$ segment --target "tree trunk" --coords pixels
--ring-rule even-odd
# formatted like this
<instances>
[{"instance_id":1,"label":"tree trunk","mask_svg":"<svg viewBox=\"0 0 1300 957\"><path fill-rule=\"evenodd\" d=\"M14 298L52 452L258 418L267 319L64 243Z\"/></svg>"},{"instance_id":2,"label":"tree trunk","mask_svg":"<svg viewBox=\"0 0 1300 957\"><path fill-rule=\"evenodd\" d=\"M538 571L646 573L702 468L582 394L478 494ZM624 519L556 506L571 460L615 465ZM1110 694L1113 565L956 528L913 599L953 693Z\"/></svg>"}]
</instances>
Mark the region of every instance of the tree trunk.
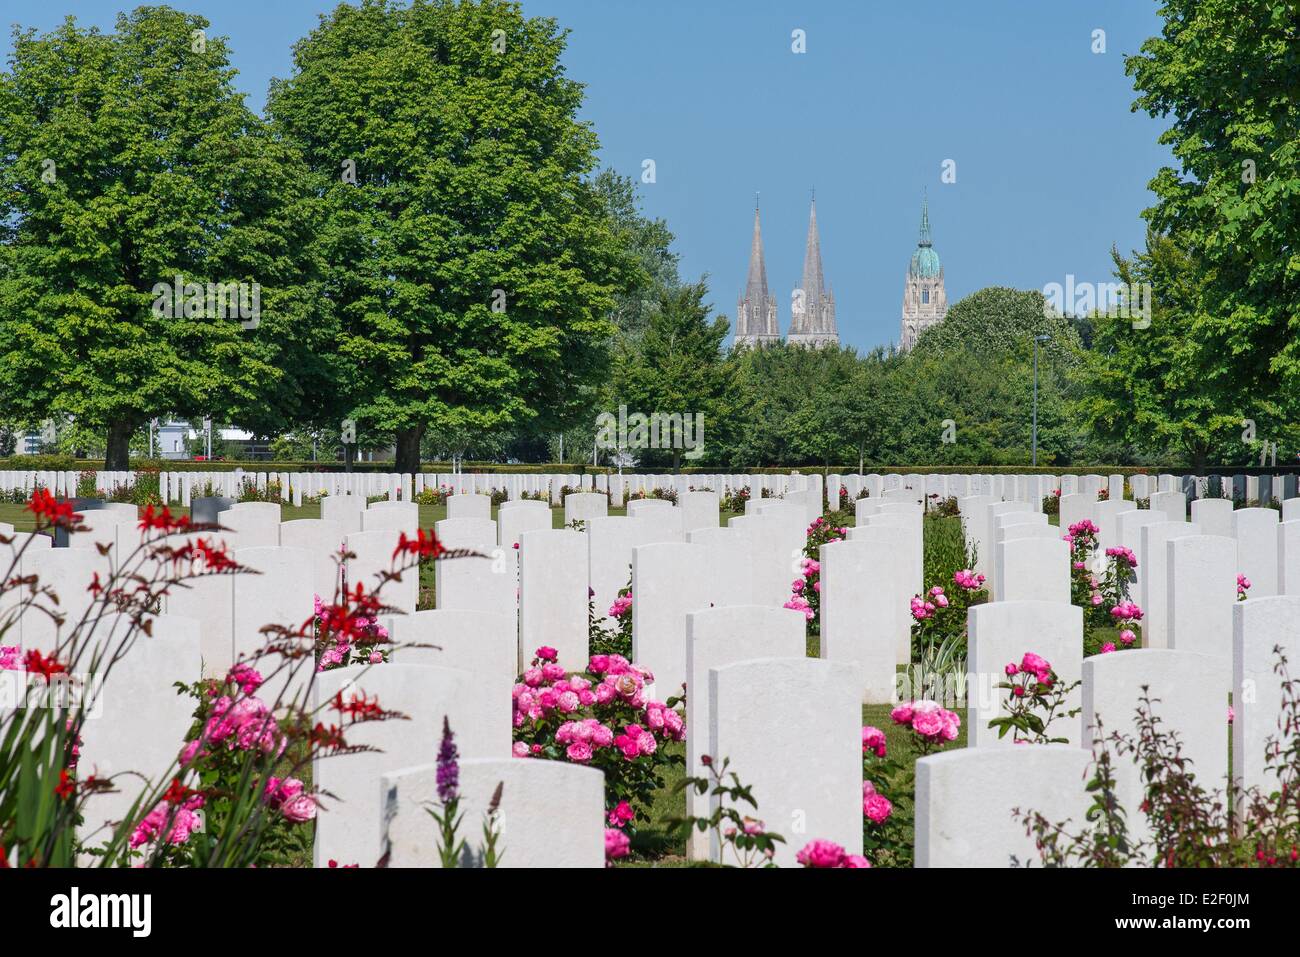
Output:
<instances>
[{"instance_id":1,"label":"tree trunk","mask_svg":"<svg viewBox=\"0 0 1300 957\"><path fill-rule=\"evenodd\" d=\"M1198 476L1204 475L1206 467L1208 455L1208 449L1204 446L1197 446L1192 451L1192 465L1194 474Z\"/></svg>"},{"instance_id":2,"label":"tree trunk","mask_svg":"<svg viewBox=\"0 0 1300 957\"><path fill-rule=\"evenodd\" d=\"M395 470L402 474L409 473L413 474L418 472L420 468L420 443L425 429L424 425L413 428L396 430L396 441Z\"/></svg>"},{"instance_id":3,"label":"tree trunk","mask_svg":"<svg viewBox=\"0 0 1300 957\"><path fill-rule=\"evenodd\" d=\"M107 435L107 447L105 465L105 471L124 471L129 469L129 442L134 429L133 423L125 420L116 420L109 423Z\"/></svg>"}]
</instances>

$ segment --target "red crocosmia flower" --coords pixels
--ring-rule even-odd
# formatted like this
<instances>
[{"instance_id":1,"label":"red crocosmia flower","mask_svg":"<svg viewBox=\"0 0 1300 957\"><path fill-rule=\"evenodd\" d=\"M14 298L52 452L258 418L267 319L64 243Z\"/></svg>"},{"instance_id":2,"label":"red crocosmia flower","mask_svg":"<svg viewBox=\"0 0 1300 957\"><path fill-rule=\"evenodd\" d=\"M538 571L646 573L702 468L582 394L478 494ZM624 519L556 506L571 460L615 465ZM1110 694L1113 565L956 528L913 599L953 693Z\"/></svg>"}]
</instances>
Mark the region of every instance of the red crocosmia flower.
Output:
<instances>
[{"instance_id":1,"label":"red crocosmia flower","mask_svg":"<svg viewBox=\"0 0 1300 957\"><path fill-rule=\"evenodd\" d=\"M373 629L378 616L382 613L383 607L376 593L366 593L363 583L357 583L352 590L343 594L343 603L323 607L318 614L304 624L304 631L310 630L319 619L322 639L333 638L338 641L349 644L374 642Z\"/></svg>"},{"instance_id":2,"label":"red crocosmia flower","mask_svg":"<svg viewBox=\"0 0 1300 957\"><path fill-rule=\"evenodd\" d=\"M167 506L162 506L160 510L155 510L154 505L148 505L145 510L138 525L141 530L158 530L168 533L185 531L190 527L191 521L188 515L173 516Z\"/></svg>"},{"instance_id":3,"label":"red crocosmia flower","mask_svg":"<svg viewBox=\"0 0 1300 957\"><path fill-rule=\"evenodd\" d=\"M58 501L45 488L38 488L33 491L32 497L26 508L49 525L72 529L82 524L82 516L74 511L70 501Z\"/></svg>"},{"instance_id":4,"label":"red crocosmia flower","mask_svg":"<svg viewBox=\"0 0 1300 957\"><path fill-rule=\"evenodd\" d=\"M437 538L436 534L431 530L427 532L423 529L418 529L416 538L408 538L404 531L400 534L398 544L393 554L393 559L403 554L410 554L416 556L419 560L436 559L445 553L446 549Z\"/></svg>"},{"instance_id":5,"label":"red crocosmia flower","mask_svg":"<svg viewBox=\"0 0 1300 957\"><path fill-rule=\"evenodd\" d=\"M47 658L39 651L34 649L27 652L24 662L27 673L43 675L47 685L53 675L66 672L66 666L53 657Z\"/></svg>"},{"instance_id":6,"label":"red crocosmia flower","mask_svg":"<svg viewBox=\"0 0 1300 957\"><path fill-rule=\"evenodd\" d=\"M61 769L59 776L59 783L54 789L54 793L62 799L66 800L72 797L75 793L75 785L66 769Z\"/></svg>"},{"instance_id":7,"label":"red crocosmia flower","mask_svg":"<svg viewBox=\"0 0 1300 957\"><path fill-rule=\"evenodd\" d=\"M174 806L184 804L189 798L198 793L194 790L183 785L179 779L173 779L167 790L162 796L164 801L168 804Z\"/></svg>"},{"instance_id":8,"label":"red crocosmia flower","mask_svg":"<svg viewBox=\"0 0 1300 957\"><path fill-rule=\"evenodd\" d=\"M332 704L333 708L354 722L378 719L383 718L385 714L377 699L368 699L364 692L354 695L349 699L345 701L341 691L336 694Z\"/></svg>"},{"instance_id":9,"label":"red crocosmia flower","mask_svg":"<svg viewBox=\"0 0 1300 957\"><path fill-rule=\"evenodd\" d=\"M312 730L310 737L311 744L325 750L337 750L346 746L341 729L336 725L327 726L318 722Z\"/></svg>"},{"instance_id":10,"label":"red crocosmia flower","mask_svg":"<svg viewBox=\"0 0 1300 957\"><path fill-rule=\"evenodd\" d=\"M214 545L207 539L199 539L195 544L195 550L206 571L217 573L238 569L238 565L228 554L224 545Z\"/></svg>"}]
</instances>

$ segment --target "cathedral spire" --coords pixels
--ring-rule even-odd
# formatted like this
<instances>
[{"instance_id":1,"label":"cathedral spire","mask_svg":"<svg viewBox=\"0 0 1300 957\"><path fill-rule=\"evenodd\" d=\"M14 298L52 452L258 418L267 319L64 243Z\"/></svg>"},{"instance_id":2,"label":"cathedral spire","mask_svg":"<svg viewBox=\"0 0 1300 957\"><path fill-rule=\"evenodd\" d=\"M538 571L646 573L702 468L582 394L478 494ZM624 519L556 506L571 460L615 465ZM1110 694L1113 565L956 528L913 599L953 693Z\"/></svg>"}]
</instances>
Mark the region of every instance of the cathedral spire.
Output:
<instances>
[{"instance_id":1,"label":"cathedral spire","mask_svg":"<svg viewBox=\"0 0 1300 957\"><path fill-rule=\"evenodd\" d=\"M801 288L803 289L806 298L821 299L825 288L815 201L815 195L812 200Z\"/></svg>"},{"instance_id":2,"label":"cathedral spire","mask_svg":"<svg viewBox=\"0 0 1300 957\"><path fill-rule=\"evenodd\" d=\"M932 245L931 229L928 214L928 196L923 193L923 203L920 230L918 246L927 247Z\"/></svg>"},{"instance_id":3,"label":"cathedral spire","mask_svg":"<svg viewBox=\"0 0 1300 957\"><path fill-rule=\"evenodd\" d=\"M761 228L760 213L756 195L750 257L745 296L753 302L765 301L768 296L768 290Z\"/></svg>"},{"instance_id":4,"label":"cathedral spire","mask_svg":"<svg viewBox=\"0 0 1300 957\"><path fill-rule=\"evenodd\" d=\"M814 192L810 204L810 215L801 285L796 292L793 303L789 342L817 346L838 342L834 297L828 293L824 276Z\"/></svg>"},{"instance_id":5,"label":"cathedral spire","mask_svg":"<svg viewBox=\"0 0 1300 957\"><path fill-rule=\"evenodd\" d=\"M769 295L762 239L760 213L756 194L752 237L747 279L744 291L737 304L735 331L735 344L752 346L780 340L777 324L775 302Z\"/></svg>"}]
</instances>

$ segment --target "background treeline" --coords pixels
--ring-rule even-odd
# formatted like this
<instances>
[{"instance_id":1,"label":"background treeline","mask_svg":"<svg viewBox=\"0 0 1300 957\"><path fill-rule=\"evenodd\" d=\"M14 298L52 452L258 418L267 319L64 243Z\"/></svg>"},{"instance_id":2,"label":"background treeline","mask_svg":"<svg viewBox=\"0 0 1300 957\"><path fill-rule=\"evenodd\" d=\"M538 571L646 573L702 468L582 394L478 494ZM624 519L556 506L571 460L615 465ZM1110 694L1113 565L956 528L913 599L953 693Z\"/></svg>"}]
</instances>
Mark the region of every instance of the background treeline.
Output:
<instances>
[{"instance_id":1,"label":"background treeline","mask_svg":"<svg viewBox=\"0 0 1300 957\"><path fill-rule=\"evenodd\" d=\"M151 417L207 418L261 435L281 461L340 458L342 421L356 422L357 450L394 450L396 469L413 470L421 460L566 462L649 467L1020 465L1030 462L1034 338L1047 335L1039 359L1039 464L1179 465L1293 463L1300 443L1300 86L1295 83L1296 22L1283 5L1252 0L1165 0L1165 30L1126 62L1142 109L1165 119L1178 167L1156 171L1145 250L1113 254L1117 279L1151 290L1150 322L1103 314L1058 316L1037 292L988 287L962 299L910 354L846 349L729 351L729 319L713 307L733 290L680 276L668 223L643 216L633 181L597 166L597 134L579 118L583 89L561 69L566 34L553 19L527 17L508 0L369 0L337 8L294 45L291 75L272 82L264 116L247 109L234 86L228 45L201 17L165 7L138 7L105 33L68 22L45 35L18 27L0 93L0 453L11 454L21 432L52 423L51 452L101 454L113 469L144 448ZM703 454L686 461L680 449L595 450L597 414L702 414ZM258 283L261 313L254 324L195 310L159 315L156 285L182 281Z\"/></svg>"}]
</instances>

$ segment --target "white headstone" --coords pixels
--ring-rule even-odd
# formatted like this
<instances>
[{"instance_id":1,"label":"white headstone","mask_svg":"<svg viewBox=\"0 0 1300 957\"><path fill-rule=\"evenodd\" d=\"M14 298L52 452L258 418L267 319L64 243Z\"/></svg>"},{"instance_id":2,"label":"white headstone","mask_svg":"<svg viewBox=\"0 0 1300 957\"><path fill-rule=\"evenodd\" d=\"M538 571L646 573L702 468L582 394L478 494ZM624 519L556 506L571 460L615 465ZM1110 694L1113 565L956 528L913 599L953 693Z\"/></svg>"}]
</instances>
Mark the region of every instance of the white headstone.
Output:
<instances>
[{"instance_id":1,"label":"white headstone","mask_svg":"<svg viewBox=\"0 0 1300 957\"><path fill-rule=\"evenodd\" d=\"M597 517L604 517L608 515L608 499L607 495L591 492L566 494L564 507L565 511L564 520L566 525L576 521L585 521Z\"/></svg>"},{"instance_id":2,"label":"white headstone","mask_svg":"<svg viewBox=\"0 0 1300 957\"><path fill-rule=\"evenodd\" d=\"M153 785L161 784L165 774L175 773L178 754L191 726L194 700L174 693L168 686L172 682L191 684L200 680L199 622L172 616L152 616L150 636L138 631L127 647L122 646L132 627L127 615L106 615L98 624L90 641L107 652L124 651L103 677L95 705L89 709L80 733L82 738L78 766L83 774L94 773L99 779L113 778L114 791L88 794L79 835L91 847L105 843L111 836L107 823L126 819L135 798ZM138 811L142 817L150 808Z\"/></svg>"},{"instance_id":3,"label":"white headstone","mask_svg":"<svg viewBox=\"0 0 1300 957\"><path fill-rule=\"evenodd\" d=\"M1161 730L1178 734L1183 756L1191 761L1198 782L1211 791L1224 788L1228 767L1226 724L1228 703L1219 659L1193 652L1164 649L1135 649L1089 657L1083 662L1082 714L1085 731L1084 746L1088 748L1116 732L1135 737L1137 709L1144 696L1151 700L1148 710L1160 721ZM1150 840L1149 826L1139 807L1145 796L1140 767L1127 756L1118 756L1110 744L1117 799L1124 811L1131 838Z\"/></svg>"},{"instance_id":4,"label":"white headstone","mask_svg":"<svg viewBox=\"0 0 1300 957\"><path fill-rule=\"evenodd\" d=\"M1278 593L1286 595L1300 595L1300 519L1280 523L1278 527Z\"/></svg>"},{"instance_id":5,"label":"white headstone","mask_svg":"<svg viewBox=\"0 0 1300 957\"><path fill-rule=\"evenodd\" d=\"M1259 787L1266 795L1277 786L1276 774L1268 769L1269 760L1266 745L1270 737L1278 741L1285 750L1287 733L1279 724L1283 717L1281 676L1275 672L1278 661L1277 648L1288 660L1288 671L1293 679L1300 668L1300 597L1289 595L1244 600L1233 607L1232 676L1234 719L1232 730L1233 780L1244 788Z\"/></svg>"},{"instance_id":6,"label":"white headstone","mask_svg":"<svg viewBox=\"0 0 1300 957\"><path fill-rule=\"evenodd\" d=\"M682 532L687 535L697 530L719 528L720 518L720 497L716 491L689 491L679 496L679 507L682 513Z\"/></svg>"},{"instance_id":7,"label":"white headstone","mask_svg":"<svg viewBox=\"0 0 1300 957\"><path fill-rule=\"evenodd\" d=\"M394 530L406 533L409 538L415 536L419 529L419 506L412 502L391 501L373 504L361 513L362 531Z\"/></svg>"},{"instance_id":8,"label":"white headstone","mask_svg":"<svg viewBox=\"0 0 1300 957\"><path fill-rule=\"evenodd\" d=\"M1039 745L1000 749L968 748L924 757L916 762L915 866L924 868L955 867L1003 868L1040 862L1033 838L1027 835L1025 825L1013 817L1014 811L1038 812L1054 824L1069 819L1077 829L1082 823L1090 801L1085 786L1090 753L1082 748L1059 745Z\"/></svg>"},{"instance_id":9,"label":"white headstone","mask_svg":"<svg viewBox=\"0 0 1300 957\"><path fill-rule=\"evenodd\" d=\"M745 540L739 530L729 528L716 527L698 529L687 533L687 543L703 547L706 551L706 566L709 574L712 599L716 606L748 605L752 603L754 586L752 557Z\"/></svg>"},{"instance_id":10,"label":"white headstone","mask_svg":"<svg viewBox=\"0 0 1300 957\"><path fill-rule=\"evenodd\" d=\"M249 573L233 576L233 659L252 663L267 679L264 694L272 701L283 688L303 702L301 694L314 673L310 660L288 661L278 655L268 656L263 652L270 640L283 644L283 639L262 633L261 628L270 625L281 625L293 631L312 619L315 613L314 570L311 553L301 549L278 546L239 548L234 553L235 560L249 569Z\"/></svg>"},{"instance_id":11,"label":"white headstone","mask_svg":"<svg viewBox=\"0 0 1300 957\"><path fill-rule=\"evenodd\" d=\"M324 797L317 817L314 850L314 866L323 867L331 858L341 865L375 866L382 853L382 826L380 776L426 762L431 754L436 755L446 716L462 758L508 756L510 745L510 719L506 704L488 700L470 673L458 669L389 663L376 666L350 666L321 672L313 685L314 704L328 724L332 699L341 692L346 700L363 694L387 709L405 714L409 720L388 720L349 724L345 730L347 745L373 748L337 756L324 755L313 759L313 782L318 791L333 797Z\"/></svg>"},{"instance_id":12,"label":"white headstone","mask_svg":"<svg viewBox=\"0 0 1300 957\"><path fill-rule=\"evenodd\" d=\"M698 759L709 752L710 698L708 691L708 673L710 669L753 658L796 658L802 656L805 646L804 616L795 610L752 605L708 609L687 615L687 696L686 700L687 766L695 777L706 774ZM693 829L688 839L688 855L695 860L708 859L709 836ZM705 817L709 815L709 796L686 791L688 816Z\"/></svg>"},{"instance_id":13,"label":"white headstone","mask_svg":"<svg viewBox=\"0 0 1300 957\"><path fill-rule=\"evenodd\" d=\"M1136 599L1144 614L1141 623L1142 644L1144 648L1168 648L1168 589L1169 585L1167 543L1175 538L1202 534L1202 530L1198 522L1162 521L1138 528L1140 545L1135 549L1139 560Z\"/></svg>"},{"instance_id":14,"label":"white headstone","mask_svg":"<svg viewBox=\"0 0 1300 957\"><path fill-rule=\"evenodd\" d=\"M337 522L345 534L360 532L362 519L361 514L366 507L365 496L337 494L330 494L323 498L320 505L321 519Z\"/></svg>"},{"instance_id":15,"label":"white headstone","mask_svg":"<svg viewBox=\"0 0 1300 957\"><path fill-rule=\"evenodd\" d=\"M1271 508L1244 508L1233 511L1232 520L1233 537L1237 540L1238 570L1252 582L1248 594L1254 598L1268 597L1278 594L1278 571L1277 566L1279 513Z\"/></svg>"},{"instance_id":16,"label":"white headstone","mask_svg":"<svg viewBox=\"0 0 1300 957\"><path fill-rule=\"evenodd\" d=\"M710 588L706 561L707 551L700 546L672 543L658 543L632 548L633 586L633 660L655 674L655 692L661 701L679 695L686 678L686 618L688 614L710 608Z\"/></svg>"},{"instance_id":17,"label":"white headstone","mask_svg":"<svg viewBox=\"0 0 1300 957\"><path fill-rule=\"evenodd\" d=\"M463 493L449 496L446 503L448 519L468 519L491 520L491 496L484 495Z\"/></svg>"},{"instance_id":18,"label":"white headstone","mask_svg":"<svg viewBox=\"0 0 1300 957\"><path fill-rule=\"evenodd\" d=\"M341 525L337 522L323 519L300 519L282 523L280 529L280 541L283 546L304 550L311 555L312 580L315 593L325 602L330 602L336 594L339 576L339 557L343 547L344 535Z\"/></svg>"},{"instance_id":19,"label":"white headstone","mask_svg":"<svg viewBox=\"0 0 1300 957\"><path fill-rule=\"evenodd\" d=\"M863 703L885 704L895 699L898 636L902 628L910 628L906 604L899 600L903 592L908 590L899 548L880 539L856 538L820 546L821 619L820 626L820 656L825 659L856 665Z\"/></svg>"},{"instance_id":20,"label":"white headstone","mask_svg":"<svg viewBox=\"0 0 1300 957\"><path fill-rule=\"evenodd\" d=\"M1005 541L996 546L996 575L994 579L994 601L1033 600L1068 604L1071 598L1070 551L1068 543L1058 537L1050 538L1024 538Z\"/></svg>"},{"instance_id":21,"label":"white headstone","mask_svg":"<svg viewBox=\"0 0 1300 957\"><path fill-rule=\"evenodd\" d=\"M280 544L279 537L281 517L281 507L278 503L256 502L238 503L219 514L219 523L227 530L215 534L225 540L229 549L276 546Z\"/></svg>"},{"instance_id":22,"label":"white headstone","mask_svg":"<svg viewBox=\"0 0 1300 957\"><path fill-rule=\"evenodd\" d=\"M514 502L509 502L498 510L498 544L506 548L511 548L518 543L523 532L527 531L551 529L553 525L551 510L547 503L534 500L521 500Z\"/></svg>"},{"instance_id":23,"label":"white headstone","mask_svg":"<svg viewBox=\"0 0 1300 957\"><path fill-rule=\"evenodd\" d=\"M1233 503L1231 499L1219 498L1205 498L1196 500L1191 503L1191 521L1198 523L1202 529L1204 534L1231 537L1233 533Z\"/></svg>"},{"instance_id":24,"label":"white headstone","mask_svg":"<svg viewBox=\"0 0 1300 957\"><path fill-rule=\"evenodd\" d=\"M467 843L459 862L459 867L482 867L485 848L482 825L494 792L500 787L498 844L499 868L599 868L604 866L604 776L600 770L560 761L480 758L459 761L459 809L463 816L459 834ZM437 765L426 764L382 776L382 843L389 867L440 867L439 834L428 809L432 796L437 794Z\"/></svg>"},{"instance_id":25,"label":"white headstone","mask_svg":"<svg viewBox=\"0 0 1300 957\"><path fill-rule=\"evenodd\" d=\"M469 549L485 554L492 553L497 543L497 533L496 522L490 519L474 518L455 518L437 521L434 525L434 532L441 543L448 549Z\"/></svg>"},{"instance_id":26,"label":"white headstone","mask_svg":"<svg viewBox=\"0 0 1300 957\"><path fill-rule=\"evenodd\" d=\"M584 668L588 661L588 590L586 566L587 552L587 536L572 530L545 529L523 532L519 552L520 574L520 670L531 659L536 648L544 645L556 648L559 653L558 662L571 670Z\"/></svg>"},{"instance_id":27,"label":"white headstone","mask_svg":"<svg viewBox=\"0 0 1300 957\"><path fill-rule=\"evenodd\" d=\"M386 616L385 621L394 645L390 661L402 665L412 664L460 669L471 674L488 700L502 702L507 709L513 683L517 673L517 637L513 615L494 614L482 611L437 609L404 616Z\"/></svg>"},{"instance_id":28,"label":"white headstone","mask_svg":"<svg viewBox=\"0 0 1300 957\"><path fill-rule=\"evenodd\" d=\"M709 670L710 724L709 755L730 760L730 768L751 788L758 810L750 811L776 832L796 820L801 822L809 839L814 836L841 844L850 855L862 853L861 688L854 667L834 662L795 658L767 658L734 663ZM801 844L792 833L787 843L777 845L774 861L780 866L792 866ZM714 861L722 855L720 847L710 850ZM783 689L779 696L769 693L774 688Z\"/></svg>"},{"instance_id":29,"label":"white headstone","mask_svg":"<svg viewBox=\"0 0 1300 957\"><path fill-rule=\"evenodd\" d=\"M344 563L348 589L353 590L359 582L369 594L381 588L382 575L394 568L394 553L398 546L400 532L392 530L349 533L345 539L345 547L353 556ZM417 608L419 581L418 568L411 568L401 574L401 579L382 583L381 599L383 603L408 614L413 613Z\"/></svg>"},{"instance_id":30,"label":"white headstone","mask_svg":"<svg viewBox=\"0 0 1300 957\"><path fill-rule=\"evenodd\" d=\"M1224 687L1229 681L1233 608L1236 602L1237 544L1233 539L1216 536L1199 535L1172 539L1166 543L1169 582L1167 590L1168 647L1177 650L1193 651L1216 656L1223 662Z\"/></svg>"},{"instance_id":31,"label":"white headstone","mask_svg":"<svg viewBox=\"0 0 1300 957\"><path fill-rule=\"evenodd\" d=\"M1028 651L1047 660L1065 685L1080 681L1083 643L1082 609L1067 603L1023 600L994 602L970 607L968 615L968 747L1011 747L1014 740L1011 733L1000 739L996 730L988 728L989 721L1004 714L1003 703L1008 694L996 686L1005 679L1005 666L1010 663L1019 664ZM1063 737L1077 745L1081 739L1080 719L1062 719L1049 726L1050 737ZM1078 705L1078 689L1067 700L1074 705Z\"/></svg>"}]
</instances>

